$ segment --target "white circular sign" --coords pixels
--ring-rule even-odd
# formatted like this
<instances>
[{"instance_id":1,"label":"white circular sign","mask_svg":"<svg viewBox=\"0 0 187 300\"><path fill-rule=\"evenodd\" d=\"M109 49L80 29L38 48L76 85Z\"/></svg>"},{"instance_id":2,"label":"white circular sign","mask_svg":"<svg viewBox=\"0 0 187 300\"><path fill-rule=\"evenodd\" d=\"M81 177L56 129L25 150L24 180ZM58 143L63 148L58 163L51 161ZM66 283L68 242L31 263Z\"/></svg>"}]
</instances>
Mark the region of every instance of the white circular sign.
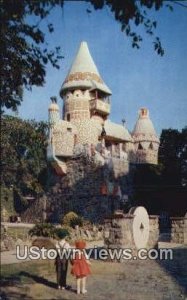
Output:
<instances>
[{"instance_id":1,"label":"white circular sign","mask_svg":"<svg viewBox=\"0 0 187 300\"><path fill-rule=\"evenodd\" d=\"M147 211L144 207L138 206L140 207L131 208L130 213L134 215L133 226L133 237L135 245L137 249L144 248L146 247L149 237L149 217Z\"/></svg>"}]
</instances>

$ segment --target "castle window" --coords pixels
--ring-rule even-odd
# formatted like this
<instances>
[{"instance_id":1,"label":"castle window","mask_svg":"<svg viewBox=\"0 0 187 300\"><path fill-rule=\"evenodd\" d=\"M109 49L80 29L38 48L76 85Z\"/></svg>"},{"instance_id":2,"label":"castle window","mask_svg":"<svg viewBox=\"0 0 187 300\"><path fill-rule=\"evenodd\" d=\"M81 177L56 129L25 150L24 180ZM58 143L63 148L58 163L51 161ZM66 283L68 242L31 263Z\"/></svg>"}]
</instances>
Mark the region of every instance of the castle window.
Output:
<instances>
[{"instance_id":1,"label":"castle window","mask_svg":"<svg viewBox=\"0 0 187 300\"><path fill-rule=\"evenodd\" d=\"M67 128L68 133L69 132L72 132L72 128Z\"/></svg>"},{"instance_id":2,"label":"castle window","mask_svg":"<svg viewBox=\"0 0 187 300\"><path fill-rule=\"evenodd\" d=\"M70 114L68 112L67 117L67 121L70 121Z\"/></svg>"},{"instance_id":3,"label":"castle window","mask_svg":"<svg viewBox=\"0 0 187 300\"><path fill-rule=\"evenodd\" d=\"M154 149L153 146L152 141L149 146L149 149L153 150Z\"/></svg>"},{"instance_id":4,"label":"castle window","mask_svg":"<svg viewBox=\"0 0 187 300\"><path fill-rule=\"evenodd\" d=\"M143 150L143 148L140 142L138 145L138 150Z\"/></svg>"}]
</instances>

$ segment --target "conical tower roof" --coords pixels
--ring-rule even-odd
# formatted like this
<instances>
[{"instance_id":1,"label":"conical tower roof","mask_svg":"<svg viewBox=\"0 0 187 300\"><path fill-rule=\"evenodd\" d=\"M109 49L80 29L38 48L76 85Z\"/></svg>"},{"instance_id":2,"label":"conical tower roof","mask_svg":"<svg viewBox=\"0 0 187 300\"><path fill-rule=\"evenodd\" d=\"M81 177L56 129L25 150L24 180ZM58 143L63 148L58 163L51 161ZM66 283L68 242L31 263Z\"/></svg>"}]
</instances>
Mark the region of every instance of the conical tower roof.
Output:
<instances>
[{"instance_id":1,"label":"conical tower roof","mask_svg":"<svg viewBox=\"0 0 187 300\"><path fill-rule=\"evenodd\" d=\"M135 142L147 141L154 142L158 142L159 144L159 139L157 135L152 122L149 116L149 111L145 108L141 108L139 112L139 117L134 128L133 133L132 131L132 136Z\"/></svg>"},{"instance_id":2,"label":"conical tower roof","mask_svg":"<svg viewBox=\"0 0 187 300\"><path fill-rule=\"evenodd\" d=\"M80 46L74 61L66 78L62 85L60 93L63 94L63 92L69 89L80 88L97 89L102 91L107 94L111 94L110 90L107 86L102 79L94 62L89 51L88 47L86 42L81 42Z\"/></svg>"}]
</instances>

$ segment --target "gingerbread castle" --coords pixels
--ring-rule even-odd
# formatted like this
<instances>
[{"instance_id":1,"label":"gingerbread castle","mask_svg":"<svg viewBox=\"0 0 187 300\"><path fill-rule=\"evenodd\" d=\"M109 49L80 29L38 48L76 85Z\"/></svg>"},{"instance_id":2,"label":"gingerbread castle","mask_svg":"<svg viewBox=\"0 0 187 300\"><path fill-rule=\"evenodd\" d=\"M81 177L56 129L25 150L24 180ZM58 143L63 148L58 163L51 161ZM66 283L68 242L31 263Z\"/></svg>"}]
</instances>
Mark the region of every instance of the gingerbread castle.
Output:
<instances>
[{"instance_id":1,"label":"gingerbread castle","mask_svg":"<svg viewBox=\"0 0 187 300\"><path fill-rule=\"evenodd\" d=\"M82 154L94 158L95 162L101 166L106 165L110 168L116 170L120 175L127 174L129 169L129 164L157 164L158 157L159 139L156 133L152 122L149 116L149 111L145 108L140 108L138 119L131 134L124 124L117 124L109 120L111 105L111 91L102 78L91 56L86 42L82 42L80 46L74 61L60 89L60 95L64 102L63 107L62 117L55 97L51 98L52 102L49 107L49 123L50 127L47 151L47 156L57 174L62 176L67 174L67 161Z\"/></svg>"}]
</instances>

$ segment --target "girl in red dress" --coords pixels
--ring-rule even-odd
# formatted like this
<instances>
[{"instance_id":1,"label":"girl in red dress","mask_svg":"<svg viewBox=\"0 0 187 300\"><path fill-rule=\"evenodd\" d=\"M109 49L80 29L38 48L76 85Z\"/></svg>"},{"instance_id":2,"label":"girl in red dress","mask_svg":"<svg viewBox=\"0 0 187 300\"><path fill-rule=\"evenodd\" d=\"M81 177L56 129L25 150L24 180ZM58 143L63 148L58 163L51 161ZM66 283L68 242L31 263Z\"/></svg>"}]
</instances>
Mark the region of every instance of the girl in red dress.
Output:
<instances>
[{"instance_id":1,"label":"girl in red dress","mask_svg":"<svg viewBox=\"0 0 187 300\"><path fill-rule=\"evenodd\" d=\"M72 260L72 267L71 274L75 276L76 276L77 290L77 294L80 294L81 291L83 295L84 294L87 292L86 287L86 277L91 273L89 265L91 264L86 257L85 249L86 245L87 244L83 241L77 241L75 244L76 250L75 254Z\"/></svg>"}]
</instances>

